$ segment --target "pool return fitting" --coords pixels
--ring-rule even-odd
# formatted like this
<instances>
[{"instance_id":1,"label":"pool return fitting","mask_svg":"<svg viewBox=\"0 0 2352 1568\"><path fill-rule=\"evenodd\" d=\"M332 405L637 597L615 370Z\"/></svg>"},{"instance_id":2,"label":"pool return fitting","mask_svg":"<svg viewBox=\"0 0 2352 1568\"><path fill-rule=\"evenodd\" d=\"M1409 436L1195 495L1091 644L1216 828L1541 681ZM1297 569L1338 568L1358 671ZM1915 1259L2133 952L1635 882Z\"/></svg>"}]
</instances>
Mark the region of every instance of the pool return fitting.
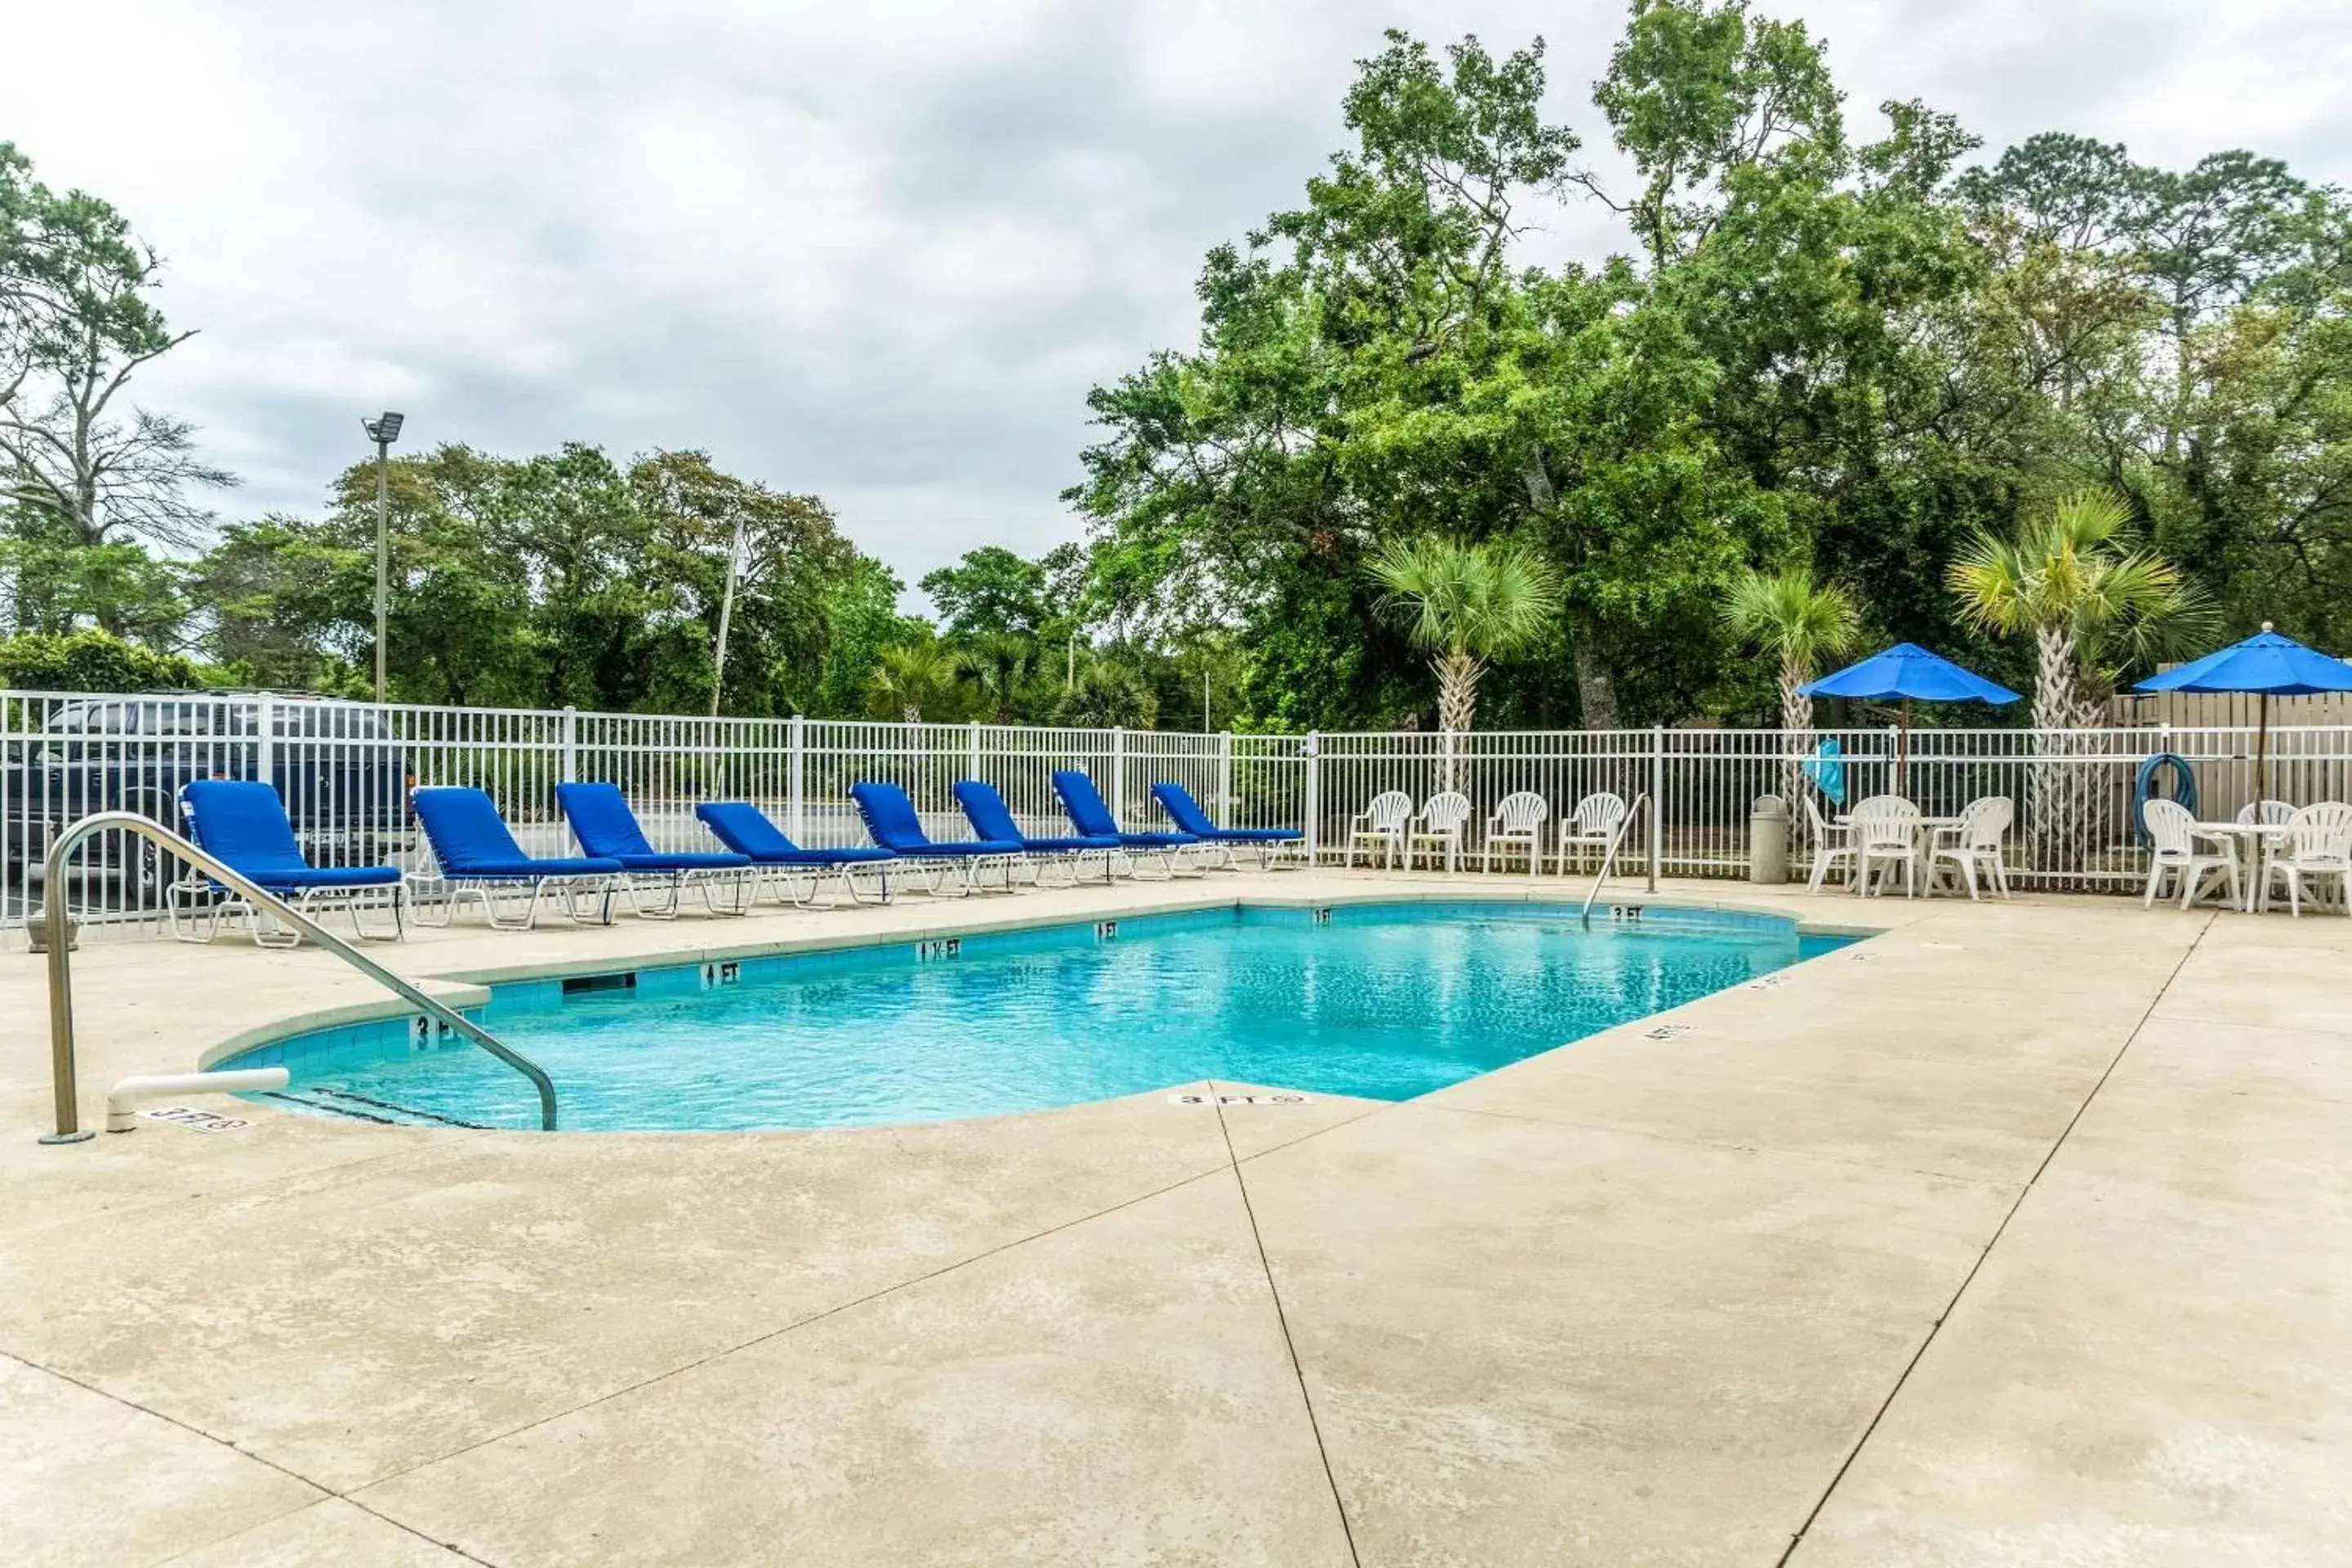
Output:
<instances>
[{"instance_id":1,"label":"pool return fitting","mask_svg":"<svg viewBox=\"0 0 2352 1568\"><path fill-rule=\"evenodd\" d=\"M84 842L100 832L118 830L145 838L379 983L407 1003L529 1078L538 1093L542 1130L557 1129L557 1102L552 1082L542 1069L473 1021L372 960L289 903L270 894L200 847L150 818L130 812L110 810L83 818L60 832L46 856L43 919L46 938L56 1131L38 1139L43 1144L68 1144L89 1140L94 1133L79 1128L70 971L73 929L67 911L68 858ZM125 1079L109 1096L109 1129L119 1131L118 1110L159 1084L173 1085L156 1093L282 1087L287 1079L283 1068ZM275 1083L240 1083L228 1080L275 1074Z\"/></svg>"}]
</instances>

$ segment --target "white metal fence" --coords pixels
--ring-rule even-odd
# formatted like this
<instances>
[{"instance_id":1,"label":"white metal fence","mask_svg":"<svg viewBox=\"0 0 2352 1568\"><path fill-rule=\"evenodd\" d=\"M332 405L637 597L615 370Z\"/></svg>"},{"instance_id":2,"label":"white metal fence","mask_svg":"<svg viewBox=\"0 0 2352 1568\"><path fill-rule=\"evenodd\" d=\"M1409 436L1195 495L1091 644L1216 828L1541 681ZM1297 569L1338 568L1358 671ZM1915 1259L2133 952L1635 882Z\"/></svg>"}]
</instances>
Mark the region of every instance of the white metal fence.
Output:
<instances>
[{"instance_id":1,"label":"white metal fence","mask_svg":"<svg viewBox=\"0 0 2352 1568\"><path fill-rule=\"evenodd\" d=\"M1027 830L1064 831L1049 773L1065 766L1089 772L1124 825L1161 826L1149 786L1172 779L1229 826L1303 827L1321 859L1339 858L1351 818L1384 790L1401 790L1418 804L1448 788L1473 801L1469 849L1503 796L1528 790L1548 803L1547 848L1563 815L1595 790L1649 801L1627 838L1622 862L1677 877L1744 875L1752 802L1798 781L1797 762L1825 739L1838 742L1845 801L1897 790L1940 816L1988 794L2011 796L2020 811L2007 850L2013 883L2084 890L2138 885L2147 866L2132 816L2137 775L2149 758L2167 752L2185 759L2206 817L2229 816L2253 796L2254 731L2237 728L1913 731L1905 749L1893 731L1836 731L1794 740L1778 731L1695 730L1276 736L421 708L281 696L0 694L0 928L20 925L40 899L40 860L57 830L92 811L127 807L176 826L179 785L214 775L276 783L308 853L320 864L421 863L405 795L415 784L477 784L492 794L527 849L559 854L568 846L553 785L575 778L620 784L657 845L709 847L692 805L713 798L753 801L803 843L821 847L863 841L846 789L860 778L904 784L937 836L968 832L950 790L962 777L996 784ZM68 895L84 921L152 930L173 868L141 844L99 837L74 868ZM2271 731L2268 796L2296 803L2352 798L2352 728L2301 727ZM1794 861L1801 872L1811 843L1800 814Z\"/></svg>"}]
</instances>

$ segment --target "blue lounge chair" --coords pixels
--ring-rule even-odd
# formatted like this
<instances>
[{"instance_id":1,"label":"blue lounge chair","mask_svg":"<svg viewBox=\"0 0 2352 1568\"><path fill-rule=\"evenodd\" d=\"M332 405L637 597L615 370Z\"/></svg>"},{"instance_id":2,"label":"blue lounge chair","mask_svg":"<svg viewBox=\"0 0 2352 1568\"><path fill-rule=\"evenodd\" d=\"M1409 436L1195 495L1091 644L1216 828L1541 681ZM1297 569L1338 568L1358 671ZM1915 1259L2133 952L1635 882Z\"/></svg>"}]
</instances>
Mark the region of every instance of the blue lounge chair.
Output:
<instances>
[{"instance_id":1,"label":"blue lounge chair","mask_svg":"<svg viewBox=\"0 0 2352 1568\"><path fill-rule=\"evenodd\" d=\"M1232 868L1235 850L1253 849L1258 854L1260 868L1271 868L1278 858L1297 854L1303 865L1304 831L1288 828L1226 828L1216 826L1181 783L1164 782L1151 785L1151 794L1177 829L1196 838L1221 856L1221 864Z\"/></svg>"},{"instance_id":2,"label":"blue lounge chair","mask_svg":"<svg viewBox=\"0 0 2352 1568\"><path fill-rule=\"evenodd\" d=\"M496 929L530 930L545 890L552 883L562 895L562 912L576 923L583 923L579 902L583 895L602 895L596 923L611 924L613 885L625 869L618 860L598 858L534 858L520 849L488 794L475 787L436 786L413 790L410 800L434 857L434 880L446 891L437 920L430 919L420 903L416 917L426 923L447 925L461 895L471 892L480 898L487 921ZM522 917L502 916L497 899L524 889L530 895Z\"/></svg>"},{"instance_id":3,"label":"blue lounge chair","mask_svg":"<svg viewBox=\"0 0 2352 1568\"><path fill-rule=\"evenodd\" d=\"M738 802L698 804L695 815L729 850L747 857L757 871L772 874L796 906L813 907L825 879L837 877L845 894L852 901L866 901L856 877L860 869L874 871L879 876L879 903L890 901L888 867L897 858L890 849L876 847L804 848L793 842L757 805ZM796 885L805 881L805 897Z\"/></svg>"},{"instance_id":4,"label":"blue lounge chair","mask_svg":"<svg viewBox=\"0 0 2352 1568\"><path fill-rule=\"evenodd\" d=\"M691 885L699 890L706 909L714 914L739 916L747 912L750 858L740 853L701 851L680 852L655 850L619 787L608 782L558 784L556 799L583 850L593 857L618 861L625 874L621 884L635 912L642 918L670 919L677 915L684 889ZM648 880L666 896L649 906L639 898ZM722 901L717 895L721 889L730 895Z\"/></svg>"},{"instance_id":5,"label":"blue lounge chair","mask_svg":"<svg viewBox=\"0 0 2352 1568\"><path fill-rule=\"evenodd\" d=\"M1105 881L1111 879L1113 856L1121 847L1117 837L1092 835L1034 837L1025 834L1019 826L999 790L990 784L968 780L957 783L952 790L975 832L984 840L1017 842L1030 859L1035 879L1042 886L1047 868L1058 866L1067 870L1066 885L1075 885L1083 872L1087 855L1101 856Z\"/></svg>"},{"instance_id":6,"label":"blue lounge chair","mask_svg":"<svg viewBox=\"0 0 2352 1568\"><path fill-rule=\"evenodd\" d=\"M1078 833L1093 837L1108 837L1117 840L1120 853L1128 858L1129 875L1140 876L1145 864L1157 864L1162 878L1186 874L1181 864L1182 851L1199 846L1202 841L1188 833L1123 832L1088 774L1077 770L1059 770L1051 774L1054 786ZM1199 875L1202 868L1194 866L1189 874Z\"/></svg>"},{"instance_id":7,"label":"blue lounge chair","mask_svg":"<svg viewBox=\"0 0 2352 1568\"><path fill-rule=\"evenodd\" d=\"M963 896L984 889L983 875L992 866L1000 871L1001 880L992 890L1012 891L1013 868L1024 854L1018 839L934 841L929 837L907 793L898 784L867 781L853 784L850 794L875 844L892 851L926 879L925 890L939 896Z\"/></svg>"},{"instance_id":8,"label":"blue lounge chair","mask_svg":"<svg viewBox=\"0 0 2352 1568\"><path fill-rule=\"evenodd\" d=\"M350 917L356 936L397 941L404 936L402 874L394 867L316 868L305 858L276 787L262 782L206 779L189 782L179 791L179 805L189 838L252 883L308 916L331 903L341 907ZM196 875L173 882L165 891L166 922L173 936L183 941L210 942L224 915L243 915L257 945L289 948L300 944L299 933L269 919L266 911L209 877ZM362 904L388 902L392 917L391 931L370 930L361 918Z\"/></svg>"}]
</instances>

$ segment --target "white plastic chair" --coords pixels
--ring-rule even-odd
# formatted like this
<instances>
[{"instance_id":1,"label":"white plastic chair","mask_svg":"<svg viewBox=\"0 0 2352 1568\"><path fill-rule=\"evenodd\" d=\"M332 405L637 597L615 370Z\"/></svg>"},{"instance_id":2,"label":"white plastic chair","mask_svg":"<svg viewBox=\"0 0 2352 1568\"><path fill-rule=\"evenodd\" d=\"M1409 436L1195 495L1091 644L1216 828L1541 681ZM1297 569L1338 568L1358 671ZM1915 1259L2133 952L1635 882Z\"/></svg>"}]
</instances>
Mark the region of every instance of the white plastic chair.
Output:
<instances>
[{"instance_id":1,"label":"white plastic chair","mask_svg":"<svg viewBox=\"0 0 2352 1568\"><path fill-rule=\"evenodd\" d=\"M1978 900L1978 869L1984 868L1986 882L2001 900L2009 897L2003 861L2003 839L2014 819L2013 801L2004 795L1976 799L1965 808L1958 824L1948 830L1955 841L1937 844L1931 852L1928 884L1932 891L1937 870L1948 862L1957 869L1972 901Z\"/></svg>"},{"instance_id":2,"label":"white plastic chair","mask_svg":"<svg viewBox=\"0 0 2352 1568\"><path fill-rule=\"evenodd\" d=\"M1408 828L1405 843L1405 866L1410 871L1421 849L1426 846L1433 868L1436 864L1438 850L1444 849L1445 868L1450 872L1456 868L1464 830L1475 809L1468 796L1449 790L1430 797Z\"/></svg>"},{"instance_id":3,"label":"white plastic chair","mask_svg":"<svg viewBox=\"0 0 2352 1568\"><path fill-rule=\"evenodd\" d=\"M1813 840L1812 863L1809 884L1809 893L1818 894L1833 867L1843 863L1850 881L1853 875L1854 850L1849 827L1827 821L1811 793L1804 793L1803 802Z\"/></svg>"},{"instance_id":4,"label":"white plastic chair","mask_svg":"<svg viewBox=\"0 0 2352 1568\"><path fill-rule=\"evenodd\" d=\"M1549 803L1537 793L1521 791L1504 797L1488 820L1485 829L1482 870L1491 871L1499 853L1507 864L1514 847L1524 849L1531 874L1539 867L1542 829L1549 814Z\"/></svg>"},{"instance_id":5,"label":"white plastic chair","mask_svg":"<svg viewBox=\"0 0 2352 1568\"><path fill-rule=\"evenodd\" d=\"M1859 802L1849 815L1855 865L1854 886L1857 896L1874 896L1874 867L1878 868L1876 891L1883 891L1885 876L1899 869L1907 897L1916 897L1919 890L1919 838L1921 814L1915 803L1896 795L1879 795Z\"/></svg>"},{"instance_id":6,"label":"white plastic chair","mask_svg":"<svg viewBox=\"0 0 2352 1568\"><path fill-rule=\"evenodd\" d=\"M1582 798L1570 815L1560 823L1558 845L1559 866L1561 875L1567 874L1571 850L1590 848L1597 858L1604 853L1628 815L1628 805L1622 798L1610 792L1596 792Z\"/></svg>"},{"instance_id":7,"label":"white plastic chair","mask_svg":"<svg viewBox=\"0 0 2352 1568\"><path fill-rule=\"evenodd\" d=\"M2265 863L2263 893L2266 902L2271 881L2285 881L2292 915L2299 919L2304 880L2333 878L2348 915L2352 913L2352 804L2321 803L2294 811L2284 826L2289 829L2281 849Z\"/></svg>"},{"instance_id":8,"label":"white plastic chair","mask_svg":"<svg viewBox=\"0 0 2352 1568\"><path fill-rule=\"evenodd\" d=\"M1412 813L1412 799L1403 792L1392 790L1377 795L1365 810L1351 820L1344 865L1352 868L1359 847L1364 847L1368 857L1375 846L1381 851L1386 866L1392 868L1403 855L1405 829Z\"/></svg>"},{"instance_id":9,"label":"white plastic chair","mask_svg":"<svg viewBox=\"0 0 2352 1568\"><path fill-rule=\"evenodd\" d=\"M2144 804L2144 819L2153 844L2149 874L2143 899L2144 907L2150 907L2159 893L2168 872L2179 875L2180 889L2179 906L2186 910L2201 895L2206 879L2215 871L2223 874L2231 903L2239 901L2241 888L2239 860L2233 847L2224 846L2222 852L2200 851L2194 816L2178 802L2152 797Z\"/></svg>"},{"instance_id":10,"label":"white plastic chair","mask_svg":"<svg viewBox=\"0 0 2352 1568\"><path fill-rule=\"evenodd\" d=\"M2264 799L2248 803L2236 815L2235 821L2244 825L2284 826L2294 816L2297 809L2292 803L2273 799Z\"/></svg>"}]
</instances>

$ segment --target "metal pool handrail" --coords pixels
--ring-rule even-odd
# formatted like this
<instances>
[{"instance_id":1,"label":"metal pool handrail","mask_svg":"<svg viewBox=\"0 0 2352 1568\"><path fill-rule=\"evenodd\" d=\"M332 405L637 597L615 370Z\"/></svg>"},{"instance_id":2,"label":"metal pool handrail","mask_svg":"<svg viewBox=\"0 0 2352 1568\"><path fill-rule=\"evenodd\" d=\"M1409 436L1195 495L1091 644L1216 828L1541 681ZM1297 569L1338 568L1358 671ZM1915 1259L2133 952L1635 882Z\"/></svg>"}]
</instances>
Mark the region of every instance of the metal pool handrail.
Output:
<instances>
[{"instance_id":1,"label":"metal pool handrail","mask_svg":"<svg viewBox=\"0 0 2352 1568\"><path fill-rule=\"evenodd\" d=\"M45 1144L81 1142L92 1134L79 1130L70 973L69 924L66 905L66 858L83 842L100 832L117 828L143 837L196 868L388 989L416 1008L527 1077L538 1091L542 1131L557 1128L557 1101L552 1081L541 1068L469 1019L372 960L281 899L268 892L200 847L151 819L129 811L96 813L66 827L51 846L46 860L43 917L47 948L56 1132L40 1139Z\"/></svg>"},{"instance_id":2,"label":"metal pool handrail","mask_svg":"<svg viewBox=\"0 0 2352 1568\"><path fill-rule=\"evenodd\" d=\"M1589 927L1591 910L1599 892L1613 865L1614 857L1628 829L1645 805L1649 796L1647 791L1638 794L1632 806L1614 827L1601 866L1582 904L1580 917L1583 923Z\"/></svg>"}]
</instances>

